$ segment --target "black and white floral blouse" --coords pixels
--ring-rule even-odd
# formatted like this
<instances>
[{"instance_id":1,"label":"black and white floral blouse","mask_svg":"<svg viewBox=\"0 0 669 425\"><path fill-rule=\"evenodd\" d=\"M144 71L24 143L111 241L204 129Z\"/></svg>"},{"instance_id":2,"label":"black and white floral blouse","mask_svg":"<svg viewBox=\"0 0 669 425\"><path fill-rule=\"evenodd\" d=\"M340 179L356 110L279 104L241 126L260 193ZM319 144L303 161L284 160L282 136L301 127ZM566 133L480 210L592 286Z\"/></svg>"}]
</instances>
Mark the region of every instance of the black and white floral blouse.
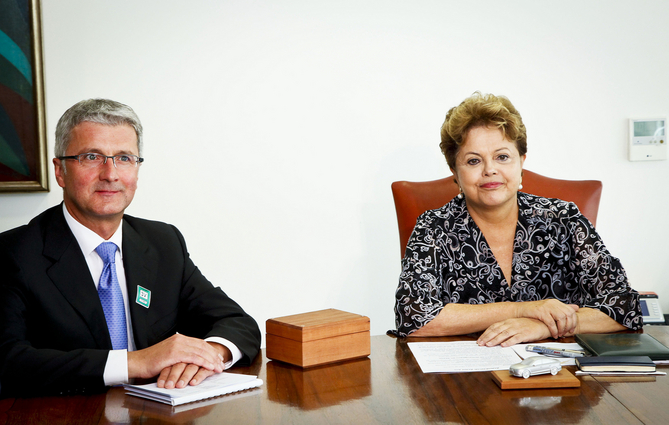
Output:
<instances>
[{"instance_id":1,"label":"black and white floral blouse","mask_svg":"<svg viewBox=\"0 0 669 425\"><path fill-rule=\"evenodd\" d=\"M625 272L619 260L610 254L592 225L579 211L575 204L556 199L549 199L518 192L519 216L515 235L512 265L512 283L508 285L486 240L468 212L465 199L455 198L444 207L426 212L419 217L406 249L398 288L396 292L396 335L405 336L418 329L436 317L447 303L477 304L507 301L531 301L554 298L565 303L599 309L629 329L639 329L643 326L637 292L630 288Z\"/></svg>"}]
</instances>

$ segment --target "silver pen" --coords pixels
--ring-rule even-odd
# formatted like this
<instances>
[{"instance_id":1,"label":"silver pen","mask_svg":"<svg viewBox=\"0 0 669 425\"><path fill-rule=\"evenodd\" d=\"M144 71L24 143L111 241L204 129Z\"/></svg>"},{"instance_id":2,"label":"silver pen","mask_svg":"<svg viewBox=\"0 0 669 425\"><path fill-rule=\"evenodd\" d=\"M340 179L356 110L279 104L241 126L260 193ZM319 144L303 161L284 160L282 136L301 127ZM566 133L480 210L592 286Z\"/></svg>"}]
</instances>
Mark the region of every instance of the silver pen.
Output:
<instances>
[{"instance_id":1,"label":"silver pen","mask_svg":"<svg viewBox=\"0 0 669 425\"><path fill-rule=\"evenodd\" d=\"M526 345L526 351L534 352L542 354L557 356L568 357L585 357L585 351L573 350L565 349L553 348L537 345Z\"/></svg>"}]
</instances>

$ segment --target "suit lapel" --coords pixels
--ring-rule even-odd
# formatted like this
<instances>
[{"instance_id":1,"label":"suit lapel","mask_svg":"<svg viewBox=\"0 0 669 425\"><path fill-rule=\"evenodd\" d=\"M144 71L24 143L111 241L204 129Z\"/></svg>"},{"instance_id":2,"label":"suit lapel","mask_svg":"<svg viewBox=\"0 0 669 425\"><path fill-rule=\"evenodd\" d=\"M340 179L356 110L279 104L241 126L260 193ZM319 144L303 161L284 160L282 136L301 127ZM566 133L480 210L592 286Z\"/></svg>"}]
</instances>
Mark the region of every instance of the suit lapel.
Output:
<instances>
[{"instance_id":1,"label":"suit lapel","mask_svg":"<svg viewBox=\"0 0 669 425\"><path fill-rule=\"evenodd\" d=\"M53 219L49 221L45 230L43 255L53 261L53 265L47 270L47 274L63 296L79 314L90 330L92 335L98 346L102 349L111 349L112 347L104 315L94 283L81 249L69 228L63 215L62 204L55 208Z\"/></svg>"},{"instance_id":2,"label":"suit lapel","mask_svg":"<svg viewBox=\"0 0 669 425\"><path fill-rule=\"evenodd\" d=\"M158 264L158 258L157 251L144 240L125 219L123 225L123 259L127 284L129 306L136 349L142 349L149 346L148 335L152 334L150 330L149 314L151 306L147 307L140 305L137 301L138 285L156 294L155 289Z\"/></svg>"}]
</instances>

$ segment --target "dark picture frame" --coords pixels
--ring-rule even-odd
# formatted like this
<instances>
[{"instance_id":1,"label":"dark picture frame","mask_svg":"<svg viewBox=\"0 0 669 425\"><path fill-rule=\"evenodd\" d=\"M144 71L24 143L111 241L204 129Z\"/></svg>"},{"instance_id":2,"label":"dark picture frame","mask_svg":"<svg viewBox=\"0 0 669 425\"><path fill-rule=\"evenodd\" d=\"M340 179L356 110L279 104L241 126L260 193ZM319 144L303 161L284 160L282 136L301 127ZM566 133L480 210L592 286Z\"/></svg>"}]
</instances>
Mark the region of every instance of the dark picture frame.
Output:
<instances>
[{"instance_id":1,"label":"dark picture frame","mask_svg":"<svg viewBox=\"0 0 669 425\"><path fill-rule=\"evenodd\" d=\"M28 192L49 190L47 159L43 64L40 0L0 0L0 80L0 192Z\"/></svg>"}]
</instances>

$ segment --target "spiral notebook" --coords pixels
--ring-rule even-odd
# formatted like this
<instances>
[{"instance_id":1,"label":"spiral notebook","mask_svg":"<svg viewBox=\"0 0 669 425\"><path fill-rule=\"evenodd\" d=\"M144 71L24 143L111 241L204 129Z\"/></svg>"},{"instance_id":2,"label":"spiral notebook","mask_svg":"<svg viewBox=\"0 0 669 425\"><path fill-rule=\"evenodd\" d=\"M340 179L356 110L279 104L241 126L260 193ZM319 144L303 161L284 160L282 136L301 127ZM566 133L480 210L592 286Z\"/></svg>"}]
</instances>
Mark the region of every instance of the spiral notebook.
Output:
<instances>
[{"instance_id":1,"label":"spiral notebook","mask_svg":"<svg viewBox=\"0 0 669 425\"><path fill-rule=\"evenodd\" d=\"M125 393L130 395L156 401L174 406L219 396L226 394L242 391L262 385L263 381L257 378L257 376L222 372L206 378L201 384L194 386L189 386L179 389L172 389L158 388L156 383L140 385L124 385Z\"/></svg>"}]
</instances>

